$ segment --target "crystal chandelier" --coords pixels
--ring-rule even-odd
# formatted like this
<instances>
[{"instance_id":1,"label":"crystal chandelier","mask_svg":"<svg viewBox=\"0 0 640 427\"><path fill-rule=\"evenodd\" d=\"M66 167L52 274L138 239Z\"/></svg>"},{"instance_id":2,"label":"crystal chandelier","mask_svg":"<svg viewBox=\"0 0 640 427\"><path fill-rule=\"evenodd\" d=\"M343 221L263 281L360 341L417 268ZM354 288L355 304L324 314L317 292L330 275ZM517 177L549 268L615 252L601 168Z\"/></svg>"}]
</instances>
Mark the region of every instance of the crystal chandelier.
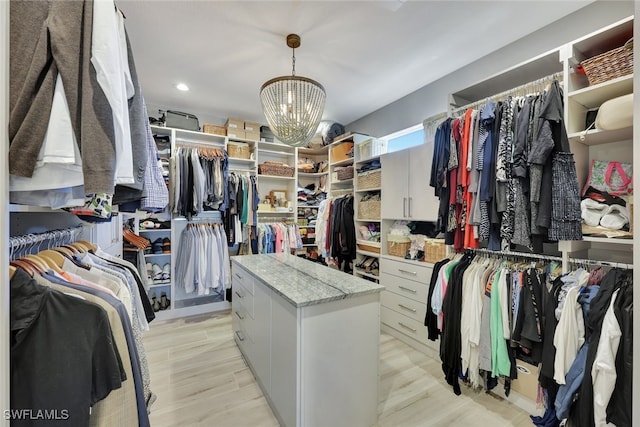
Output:
<instances>
[{"instance_id":1,"label":"crystal chandelier","mask_svg":"<svg viewBox=\"0 0 640 427\"><path fill-rule=\"evenodd\" d=\"M289 34L286 39L287 45L293 49L292 66L292 75L273 78L262 85L260 95L264 114L271 130L279 141L292 146L306 146L316 132L323 113L326 95L323 87L320 83L308 78L295 75L295 48L300 47L300 37L295 34Z\"/></svg>"}]
</instances>

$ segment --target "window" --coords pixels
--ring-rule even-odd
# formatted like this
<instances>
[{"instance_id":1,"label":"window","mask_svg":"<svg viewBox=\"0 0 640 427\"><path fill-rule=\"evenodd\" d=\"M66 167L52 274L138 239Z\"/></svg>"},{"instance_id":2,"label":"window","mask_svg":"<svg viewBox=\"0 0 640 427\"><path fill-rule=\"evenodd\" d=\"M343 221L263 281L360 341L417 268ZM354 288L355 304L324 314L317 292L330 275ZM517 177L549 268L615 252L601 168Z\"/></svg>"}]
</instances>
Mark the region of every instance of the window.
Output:
<instances>
[{"instance_id":1,"label":"window","mask_svg":"<svg viewBox=\"0 0 640 427\"><path fill-rule=\"evenodd\" d=\"M392 152L401 150L420 145L424 143L424 128L422 124L420 124L388 135L383 138L388 141L387 146L387 152Z\"/></svg>"}]
</instances>

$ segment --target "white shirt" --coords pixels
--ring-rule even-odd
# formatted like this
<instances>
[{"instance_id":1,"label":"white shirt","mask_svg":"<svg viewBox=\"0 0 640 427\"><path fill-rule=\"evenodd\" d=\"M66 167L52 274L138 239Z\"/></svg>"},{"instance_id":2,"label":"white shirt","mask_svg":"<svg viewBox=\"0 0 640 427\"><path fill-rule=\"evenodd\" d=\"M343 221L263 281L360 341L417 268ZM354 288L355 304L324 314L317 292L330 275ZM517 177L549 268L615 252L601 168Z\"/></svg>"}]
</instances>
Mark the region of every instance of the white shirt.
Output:
<instances>
[{"instance_id":1,"label":"white shirt","mask_svg":"<svg viewBox=\"0 0 640 427\"><path fill-rule=\"evenodd\" d=\"M554 364L554 379L559 384L565 384L565 377L571 366L580 348L584 342L584 322L582 308L578 301L579 291L580 287L576 286L569 289L566 295L564 305L555 333L553 343L556 348L556 352Z\"/></svg>"},{"instance_id":2,"label":"white shirt","mask_svg":"<svg viewBox=\"0 0 640 427\"><path fill-rule=\"evenodd\" d=\"M112 109L115 138L116 164L116 184L129 184L134 183L132 146L129 117L128 100L134 93L127 56L126 42L123 38L124 27L122 14L116 10L113 0L95 0L93 4L94 10L92 32L92 56L91 61L96 71L97 80L105 95Z\"/></svg>"},{"instance_id":3,"label":"white shirt","mask_svg":"<svg viewBox=\"0 0 640 427\"><path fill-rule=\"evenodd\" d=\"M619 293L619 289L614 292L609 306L603 320L600 339L598 345L595 359L592 368L592 376L594 404L594 416L595 426L612 426L614 425L606 422L606 410L615 386L617 375L615 363L621 337L622 333L620 326L615 315L613 307Z\"/></svg>"}]
</instances>

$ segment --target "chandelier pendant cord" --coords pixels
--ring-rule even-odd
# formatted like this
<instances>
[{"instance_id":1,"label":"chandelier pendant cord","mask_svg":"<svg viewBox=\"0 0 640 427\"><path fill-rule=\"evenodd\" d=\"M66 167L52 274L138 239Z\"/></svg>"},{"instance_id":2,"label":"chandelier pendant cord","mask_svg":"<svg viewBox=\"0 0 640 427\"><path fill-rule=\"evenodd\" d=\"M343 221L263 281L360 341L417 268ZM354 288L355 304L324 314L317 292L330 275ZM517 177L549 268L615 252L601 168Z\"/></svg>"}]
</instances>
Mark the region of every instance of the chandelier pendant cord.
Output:
<instances>
[{"instance_id":1,"label":"chandelier pendant cord","mask_svg":"<svg viewBox=\"0 0 640 427\"><path fill-rule=\"evenodd\" d=\"M295 48L292 48L292 76L295 76L295 60L296 62L295 53Z\"/></svg>"}]
</instances>

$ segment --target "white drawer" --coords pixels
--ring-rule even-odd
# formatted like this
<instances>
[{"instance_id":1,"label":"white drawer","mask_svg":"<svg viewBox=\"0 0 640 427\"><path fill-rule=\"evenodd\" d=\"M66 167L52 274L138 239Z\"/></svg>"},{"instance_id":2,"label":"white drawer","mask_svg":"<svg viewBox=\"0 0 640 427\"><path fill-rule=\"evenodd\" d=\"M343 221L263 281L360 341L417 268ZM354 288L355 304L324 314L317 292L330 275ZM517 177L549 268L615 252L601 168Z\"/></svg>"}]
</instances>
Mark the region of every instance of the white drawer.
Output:
<instances>
[{"instance_id":1,"label":"white drawer","mask_svg":"<svg viewBox=\"0 0 640 427\"><path fill-rule=\"evenodd\" d=\"M426 311L426 304L418 302L412 299L402 296L396 294L387 290L384 290L381 295L381 304L385 307L391 309L408 317L418 322L424 322Z\"/></svg>"},{"instance_id":2,"label":"white drawer","mask_svg":"<svg viewBox=\"0 0 640 427\"><path fill-rule=\"evenodd\" d=\"M427 344L427 332L423 322L419 322L414 319L399 313L384 306L381 306L381 317L382 323L423 344Z\"/></svg>"},{"instance_id":3,"label":"white drawer","mask_svg":"<svg viewBox=\"0 0 640 427\"><path fill-rule=\"evenodd\" d=\"M253 294L248 292L244 285L238 280L234 279L232 288L233 292L232 298L235 305L236 302L243 306L247 314L253 318L254 314L254 298Z\"/></svg>"},{"instance_id":4,"label":"white drawer","mask_svg":"<svg viewBox=\"0 0 640 427\"><path fill-rule=\"evenodd\" d=\"M232 279L233 283L239 282L243 284L248 293L252 295L254 294L254 289L253 276L246 270L240 266L236 263L232 263Z\"/></svg>"},{"instance_id":5,"label":"white drawer","mask_svg":"<svg viewBox=\"0 0 640 427\"><path fill-rule=\"evenodd\" d=\"M247 328L246 319L247 321L246 313L244 309L241 304L234 302L232 310L232 325L234 334L234 338L239 347L245 354L248 350L248 346L251 342L249 334Z\"/></svg>"},{"instance_id":6,"label":"white drawer","mask_svg":"<svg viewBox=\"0 0 640 427\"><path fill-rule=\"evenodd\" d=\"M419 265L415 262L411 263L393 260L385 258L380 258L380 271L386 273L399 277L419 282L425 284L429 284L432 272L432 267L428 265Z\"/></svg>"},{"instance_id":7,"label":"white drawer","mask_svg":"<svg viewBox=\"0 0 640 427\"><path fill-rule=\"evenodd\" d=\"M428 284L425 284L395 276L381 271L380 278L380 284L384 286L388 290L400 295L405 296L419 302L426 304L428 297L428 292L429 288Z\"/></svg>"}]
</instances>

